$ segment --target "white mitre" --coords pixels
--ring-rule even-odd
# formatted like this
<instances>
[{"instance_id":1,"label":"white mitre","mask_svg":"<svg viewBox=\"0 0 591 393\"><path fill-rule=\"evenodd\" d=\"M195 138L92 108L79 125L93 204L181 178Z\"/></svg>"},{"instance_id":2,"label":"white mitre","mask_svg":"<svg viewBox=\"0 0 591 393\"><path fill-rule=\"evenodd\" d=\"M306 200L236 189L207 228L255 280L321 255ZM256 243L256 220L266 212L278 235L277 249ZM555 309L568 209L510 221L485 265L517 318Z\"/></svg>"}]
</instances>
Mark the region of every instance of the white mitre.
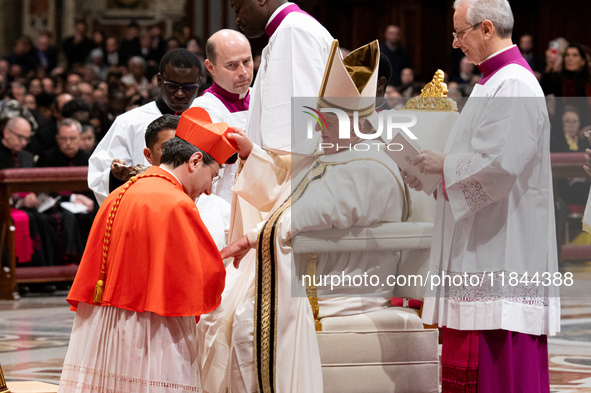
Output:
<instances>
[{"instance_id":1,"label":"white mitre","mask_svg":"<svg viewBox=\"0 0 591 393\"><path fill-rule=\"evenodd\" d=\"M334 40L332 44L319 93L318 104L320 108L334 108L341 109L348 113L357 111L360 117L367 117L375 111L375 101L380 53L379 48L379 42L376 40L353 51L343 58L339 47L338 40Z\"/></svg>"}]
</instances>

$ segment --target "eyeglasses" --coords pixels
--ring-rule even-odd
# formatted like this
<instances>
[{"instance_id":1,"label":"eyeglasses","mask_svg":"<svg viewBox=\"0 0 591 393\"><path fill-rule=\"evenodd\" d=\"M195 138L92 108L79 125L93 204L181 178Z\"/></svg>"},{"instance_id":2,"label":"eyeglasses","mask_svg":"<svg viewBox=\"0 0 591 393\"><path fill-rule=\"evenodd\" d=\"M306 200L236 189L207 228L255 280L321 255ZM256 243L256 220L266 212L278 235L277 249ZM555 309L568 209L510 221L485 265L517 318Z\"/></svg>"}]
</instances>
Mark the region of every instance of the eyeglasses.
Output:
<instances>
[{"instance_id":1,"label":"eyeglasses","mask_svg":"<svg viewBox=\"0 0 591 393\"><path fill-rule=\"evenodd\" d=\"M190 83L182 84L182 85L175 82L167 81L163 80L163 83L165 87L168 91L169 93L174 94L180 89L187 95L191 95L195 93L199 87L199 83Z\"/></svg>"},{"instance_id":2,"label":"eyeglasses","mask_svg":"<svg viewBox=\"0 0 591 393\"><path fill-rule=\"evenodd\" d=\"M7 128L8 131L19 139L19 141L26 142L28 143L30 141L30 137L25 136L17 133L11 129L9 128Z\"/></svg>"},{"instance_id":3,"label":"eyeglasses","mask_svg":"<svg viewBox=\"0 0 591 393\"><path fill-rule=\"evenodd\" d=\"M212 181L212 185L216 183L220 178L220 177L217 172L218 171L215 171L211 165L208 165L212 171L213 176Z\"/></svg>"},{"instance_id":4,"label":"eyeglasses","mask_svg":"<svg viewBox=\"0 0 591 393\"><path fill-rule=\"evenodd\" d=\"M480 22L478 23L473 25L458 32L453 31L452 33L454 40L454 41L458 41L462 39L465 34L461 34L470 29L474 30L483 22Z\"/></svg>"}]
</instances>

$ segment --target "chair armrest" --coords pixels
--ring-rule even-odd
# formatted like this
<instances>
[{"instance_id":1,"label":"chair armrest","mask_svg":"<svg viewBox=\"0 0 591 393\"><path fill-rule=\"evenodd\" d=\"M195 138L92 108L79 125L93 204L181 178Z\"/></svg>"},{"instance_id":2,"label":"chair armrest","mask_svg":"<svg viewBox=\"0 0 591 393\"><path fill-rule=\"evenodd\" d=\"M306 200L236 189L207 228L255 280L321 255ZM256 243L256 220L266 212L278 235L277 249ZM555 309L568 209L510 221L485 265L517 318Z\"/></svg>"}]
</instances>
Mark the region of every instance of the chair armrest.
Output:
<instances>
[{"instance_id":1,"label":"chair armrest","mask_svg":"<svg viewBox=\"0 0 591 393\"><path fill-rule=\"evenodd\" d=\"M433 230L433 223L421 222L406 222L404 223L382 223L364 227L353 227L345 229L333 229L317 231L310 231L299 234L292 239L292 248L295 253L351 252L356 251L380 251L410 249L430 249Z\"/></svg>"}]
</instances>

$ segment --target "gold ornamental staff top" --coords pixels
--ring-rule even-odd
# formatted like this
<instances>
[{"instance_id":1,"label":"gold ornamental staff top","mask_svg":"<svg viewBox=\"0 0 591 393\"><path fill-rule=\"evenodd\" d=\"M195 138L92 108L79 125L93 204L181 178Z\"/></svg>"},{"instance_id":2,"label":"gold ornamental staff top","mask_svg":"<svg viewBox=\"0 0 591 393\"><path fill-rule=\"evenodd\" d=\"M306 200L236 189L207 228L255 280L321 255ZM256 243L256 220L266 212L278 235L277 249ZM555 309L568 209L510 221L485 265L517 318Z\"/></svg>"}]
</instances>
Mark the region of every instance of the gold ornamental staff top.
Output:
<instances>
[{"instance_id":1,"label":"gold ornamental staff top","mask_svg":"<svg viewBox=\"0 0 591 393\"><path fill-rule=\"evenodd\" d=\"M404 107L403 110L419 110L442 111L458 111L456 102L446 96L448 92L447 86L444 82L444 74L442 70L438 69L435 73L432 81L425 85L421 92L420 96L410 99Z\"/></svg>"}]
</instances>

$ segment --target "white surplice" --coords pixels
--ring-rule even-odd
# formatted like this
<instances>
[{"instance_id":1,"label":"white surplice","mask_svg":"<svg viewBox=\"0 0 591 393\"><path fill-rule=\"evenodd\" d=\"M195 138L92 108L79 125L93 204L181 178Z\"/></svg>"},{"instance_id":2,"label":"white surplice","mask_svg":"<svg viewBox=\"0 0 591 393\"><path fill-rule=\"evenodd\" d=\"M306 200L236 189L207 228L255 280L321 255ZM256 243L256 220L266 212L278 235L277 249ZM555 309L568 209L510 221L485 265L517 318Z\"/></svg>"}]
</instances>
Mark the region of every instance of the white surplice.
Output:
<instances>
[{"instance_id":1,"label":"white surplice","mask_svg":"<svg viewBox=\"0 0 591 393\"><path fill-rule=\"evenodd\" d=\"M329 32L311 16L300 12L290 12L269 39L269 44L262 50L261 63L254 84L250 105L249 121L246 129L248 138L259 146L291 152L291 101L292 97L317 97L333 39ZM279 11L292 3L288 3L277 9L270 19L271 22Z\"/></svg>"},{"instance_id":2,"label":"white surplice","mask_svg":"<svg viewBox=\"0 0 591 393\"><path fill-rule=\"evenodd\" d=\"M543 93L535 77L523 67L512 63L502 68L483 85L476 85L451 133L445 149L444 180L449 201L444 200L443 187L439 186L429 274L436 277L462 275L449 285L435 285L426 295L423 311L423 322L461 330L478 330L501 329L535 335L553 335L560 330L560 308L557 288L546 279L558 272L549 144L549 121ZM525 275L538 283L521 280Z\"/></svg>"},{"instance_id":3,"label":"white surplice","mask_svg":"<svg viewBox=\"0 0 591 393\"><path fill-rule=\"evenodd\" d=\"M162 115L154 101L119 115L98 145L89 159L88 182L89 187L94 193L100 205L109 193L109 186L110 166L113 160L117 158L129 165L150 165L145 158L143 152L145 145L145 133L148 125Z\"/></svg>"},{"instance_id":4,"label":"white surplice","mask_svg":"<svg viewBox=\"0 0 591 393\"><path fill-rule=\"evenodd\" d=\"M292 204L280 218L275 230L273 261L277 286L277 328L267 337L276 337L276 343L271 343L275 356L275 369L267 371L276 377L276 391L283 393L294 392L311 393L323 391L321 367L312 311L300 276L306 272L305 255L293 257L290 238L303 231L370 225L379 222L400 222L406 207L404 190L397 166L382 152L357 152L346 151L317 158L307 158L298 163L270 154L255 146L237 180L234 191L258 209L272 211L270 220L282 210L281 205L302 180L309 186L298 200L292 199ZM254 328L257 318L261 317L255 310L255 302L264 302L260 297L255 301L257 257L255 250L251 250L236 270L232 265L227 268L226 288L222 296L222 306L217 310L202 317L198 325L202 358L202 379L204 391L209 392L254 392L258 391L254 358ZM330 293L324 288L318 288L320 317L349 315L372 311L384 307L392 295L392 288L354 288L343 286ZM377 274L385 282L386 275L395 274L400 256L398 252L360 252L356 253L320 254L318 258L318 274ZM304 179L315 163L321 171L314 181ZM257 229L248 233L251 244L257 244Z\"/></svg>"},{"instance_id":5,"label":"white surplice","mask_svg":"<svg viewBox=\"0 0 591 393\"><path fill-rule=\"evenodd\" d=\"M58 393L99 392L150 392L175 393L202 392L198 368L198 350L196 337L195 316L167 317L150 312L137 312L109 306L101 306L79 303L74 321L68 351L65 358ZM97 356L89 356L90 352Z\"/></svg>"}]
</instances>

